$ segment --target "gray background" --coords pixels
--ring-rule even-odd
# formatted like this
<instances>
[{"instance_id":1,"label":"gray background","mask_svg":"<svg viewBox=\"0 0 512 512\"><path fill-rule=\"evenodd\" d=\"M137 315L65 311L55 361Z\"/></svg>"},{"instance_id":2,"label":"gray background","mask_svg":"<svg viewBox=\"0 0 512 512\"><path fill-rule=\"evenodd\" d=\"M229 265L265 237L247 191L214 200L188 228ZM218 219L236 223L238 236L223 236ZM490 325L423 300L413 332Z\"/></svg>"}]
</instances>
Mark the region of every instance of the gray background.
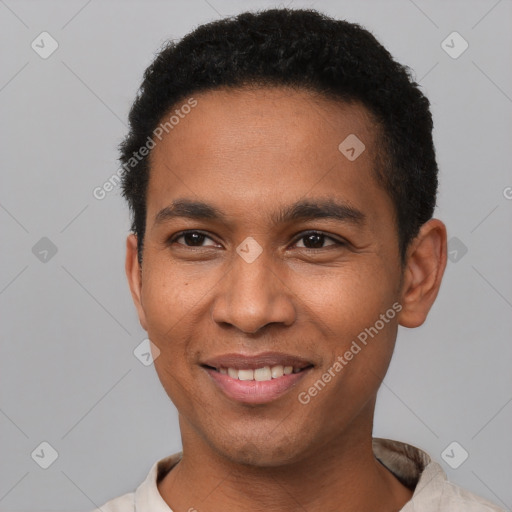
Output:
<instances>
[{"instance_id":1,"label":"gray background","mask_svg":"<svg viewBox=\"0 0 512 512\"><path fill-rule=\"evenodd\" d=\"M0 1L0 41L3 53L0 74L1 165L0 218L2 229L0 292L2 354L0 360L0 510L88 510L138 486L155 460L181 449L176 412L160 385L152 366L143 366L132 352L146 336L137 319L124 276L124 241L129 228L128 212L116 189L99 201L92 192L118 170L116 146L126 132L126 117L145 68L166 38L179 38L199 24L238 12L285 4L263 1L194 0L186 1ZM432 103L441 183L437 214L448 226L451 254L440 295L425 326L414 330L401 329L394 359L380 392L374 435L407 441L432 453L453 481L509 509L512 505L512 403L512 318L511 226L512 214L511 136L512 130L512 4L511 0L451 1L291 1L289 7L312 6L328 14L360 23L369 28L400 62L410 65ZM42 59L30 46L42 31L48 31L60 46L48 59ZM451 469L440 454L454 440L470 454L458 469ZM455 60L440 45L453 30L459 32L470 47ZM42 469L30 455L45 440L59 453L49 469ZM45 236L57 247L57 254L49 253Z\"/></svg>"}]
</instances>

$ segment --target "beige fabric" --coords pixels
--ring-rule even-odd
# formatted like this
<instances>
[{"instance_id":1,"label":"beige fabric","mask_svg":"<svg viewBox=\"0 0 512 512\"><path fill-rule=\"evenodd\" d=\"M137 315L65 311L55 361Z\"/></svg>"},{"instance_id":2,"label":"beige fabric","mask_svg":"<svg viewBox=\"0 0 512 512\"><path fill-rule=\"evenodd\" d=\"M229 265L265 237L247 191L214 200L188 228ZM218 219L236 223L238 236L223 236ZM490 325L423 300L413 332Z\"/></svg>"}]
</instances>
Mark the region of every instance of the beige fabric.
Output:
<instances>
[{"instance_id":1,"label":"beige fabric","mask_svg":"<svg viewBox=\"0 0 512 512\"><path fill-rule=\"evenodd\" d=\"M383 464L405 485L414 490L412 498L399 512L505 512L505 510L474 494L447 481L446 474L440 465L432 460L424 451L407 444L390 440L373 438L373 451L378 460ZM154 463L146 479L135 491L112 500L93 512L172 512L159 493L157 487L157 482L164 477L181 458L181 452L162 459Z\"/></svg>"}]
</instances>

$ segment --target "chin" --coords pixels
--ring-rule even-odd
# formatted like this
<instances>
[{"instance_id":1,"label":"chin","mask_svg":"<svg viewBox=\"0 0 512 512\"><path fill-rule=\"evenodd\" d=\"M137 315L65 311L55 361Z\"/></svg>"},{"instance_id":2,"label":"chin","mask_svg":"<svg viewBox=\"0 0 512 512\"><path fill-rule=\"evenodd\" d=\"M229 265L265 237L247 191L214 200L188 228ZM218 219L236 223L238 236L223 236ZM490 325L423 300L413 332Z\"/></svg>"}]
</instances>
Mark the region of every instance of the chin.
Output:
<instances>
[{"instance_id":1,"label":"chin","mask_svg":"<svg viewBox=\"0 0 512 512\"><path fill-rule=\"evenodd\" d=\"M248 439L244 441L239 436L225 440L222 447L217 442L215 450L218 454L236 464L262 468L269 467L278 467L296 462L304 456L307 450L308 443L304 440L304 447L301 449L302 443L292 442L288 436L281 440L268 438L264 439ZM234 439L239 439L235 443Z\"/></svg>"}]
</instances>

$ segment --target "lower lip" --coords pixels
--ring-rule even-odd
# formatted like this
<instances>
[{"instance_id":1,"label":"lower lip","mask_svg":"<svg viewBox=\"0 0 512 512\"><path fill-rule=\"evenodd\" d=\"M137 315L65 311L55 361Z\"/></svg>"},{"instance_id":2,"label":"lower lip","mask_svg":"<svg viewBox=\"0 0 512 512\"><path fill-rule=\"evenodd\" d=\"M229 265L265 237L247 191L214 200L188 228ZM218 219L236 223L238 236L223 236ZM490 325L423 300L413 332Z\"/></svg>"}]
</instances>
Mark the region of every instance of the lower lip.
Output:
<instances>
[{"instance_id":1,"label":"lower lip","mask_svg":"<svg viewBox=\"0 0 512 512\"><path fill-rule=\"evenodd\" d=\"M226 374L222 374L215 370L203 367L213 380L228 397L239 402L255 404L261 404L273 401L285 394L291 388L302 379L311 368L308 368L297 373L288 374L278 378L267 381L246 381L235 379Z\"/></svg>"}]
</instances>

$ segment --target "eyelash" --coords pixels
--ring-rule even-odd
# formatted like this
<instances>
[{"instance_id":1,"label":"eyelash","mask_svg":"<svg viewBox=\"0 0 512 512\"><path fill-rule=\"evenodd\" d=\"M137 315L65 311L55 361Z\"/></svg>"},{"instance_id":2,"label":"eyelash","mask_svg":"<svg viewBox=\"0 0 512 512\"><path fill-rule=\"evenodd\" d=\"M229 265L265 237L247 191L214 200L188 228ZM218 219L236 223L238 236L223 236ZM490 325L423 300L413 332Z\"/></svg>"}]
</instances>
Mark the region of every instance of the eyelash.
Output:
<instances>
[{"instance_id":1,"label":"eyelash","mask_svg":"<svg viewBox=\"0 0 512 512\"><path fill-rule=\"evenodd\" d=\"M336 239L332 237L321 231L312 230L300 233L300 236L296 237L294 244L295 244L304 238L311 235L317 235L322 236L326 239L333 241L335 243L328 246L319 248L310 248L304 247L298 248L306 251L312 251L316 252L318 251L327 249L334 246L340 247L347 246L346 242ZM187 234L196 233L203 235L211 240L215 242L212 238L205 233L201 231L197 230L185 230L169 237L166 245L171 245L178 239ZM211 247L212 246L201 247L203 246L188 246L183 244L179 244L187 248L194 249L199 249Z\"/></svg>"}]
</instances>

